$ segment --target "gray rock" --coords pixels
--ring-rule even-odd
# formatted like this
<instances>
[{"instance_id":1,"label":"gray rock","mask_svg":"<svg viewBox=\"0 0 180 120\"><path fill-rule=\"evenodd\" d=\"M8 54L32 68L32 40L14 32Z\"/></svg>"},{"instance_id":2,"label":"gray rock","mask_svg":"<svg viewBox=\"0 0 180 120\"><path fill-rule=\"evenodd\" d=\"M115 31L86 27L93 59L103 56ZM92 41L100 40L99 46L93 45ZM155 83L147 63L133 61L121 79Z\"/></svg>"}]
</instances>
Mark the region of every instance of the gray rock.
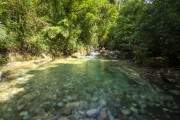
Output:
<instances>
[{"instance_id":1,"label":"gray rock","mask_svg":"<svg viewBox=\"0 0 180 120\"><path fill-rule=\"evenodd\" d=\"M91 118L96 118L99 114L99 109L90 109L92 110L88 110L86 113L87 116Z\"/></svg>"},{"instance_id":2,"label":"gray rock","mask_svg":"<svg viewBox=\"0 0 180 120\"><path fill-rule=\"evenodd\" d=\"M74 117L76 120L78 120L82 118L81 114L79 112L75 112Z\"/></svg>"},{"instance_id":3,"label":"gray rock","mask_svg":"<svg viewBox=\"0 0 180 120\"><path fill-rule=\"evenodd\" d=\"M101 107L105 107L107 103L106 102L104 99L100 99L99 104Z\"/></svg>"},{"instance_id":4,"label":"gray rock","mask_svg":"<svg viewBox=\"0 0 180 120\"><path fill-rule=\"evenodd\" d=\"M69 118L67 117L62 117L58 118L58 120L69 120Z\"/></svg>"},{"instance_id":5,"label":"gray rock","mask_svg":"<svg viewBox=\"0 0 180 120\"><path fill-rule=\"evenodd\" d=\"M170 110L167 108L163 108L162 107L163 111L168 112Z\"/></svg>"},{"instance_id":6,"label":"gray rock","mask_svg":"<svg viewBox=\"0 0 180 120\"><path fill-rule=\"evenodd\" d=\"M123 109L125 110L121 110L122 114L126 116L129 115L130 115L131 112L127 109Z\"/></svg>"},{"instance_id":7,"label":"gray rock","mask_svg":"<svg viewBox=\"0 0 180 120\"><path fill-rule=\"evenodd\" d=\"M98 100L98 97L96 96L94 96L91 100L94 102Z\"/></svg>"},{"instance_id":8,"label":"gray rock","mask_svg":"<svg viewBox=\"0 0 180 120\"><path fill-rule=\"evenodd\" d=\"M175 95L180 95L180 91L176 90L170 90L169 92Z\"/></svg>"},{"instance_id":9,"label":"gray rock","mask_svg":"<svg viewBox=\"0 0 180 120\"><path fill-rule=\"evenodd\" d=\"M19 111L23 109L25 105L21 105L17 107L17 111L18 109Z\"/></svg>"},{"instance_id":10,"label":"gray rock","mask_svg":"<svg viewBox=\"0 0 180 120\"><path fill-rule=\"evenodd\" d=\"M138 113L138 110L136 108L132 107L129 109L134 113Z\"/></svg>"},{"instance_id":11,"label":"gray rock","mask_svg":"<svg viewBox=\"0 0 180 120\"><path fill-rule=\"evenodd\" d=\"M63 107L63 102L59 102L57 105L60 107Z\"/></svg>"},{"instance_id":12,"label":"gray rock","mask_svg":"<svg viewBox=\"0 0 180 120\"><path fill-rule=\"evenodd\" d=\"M25 117L23 116L28 116L28 112L26 111L22 111L22 113L21 111L19 115Z\"/></svg>"},{"instance_id":13,"label":"gray rock","mask_svg":"<svg viewBox=\"0 0 180 120\"><path fill-rule=\"evenodd\" d=\"M84 103L83 101L78 101L80 102L70 102L66 104L66 107L77 107Z\"/></svg>"},{"instance_id":14,"label":"gray rock","mask_svg":"<svg viewBox=\"0 0 180 120\"><path fill-rule=\"evenodd\" d=\"M108 118L108 110L105 108L103 108L100 112L100 120L107 120Z\"/></svg>"},{"instance_id":15,"label":"gray rock","mask_svg":"<svg viewBox=\"0 0 180 120\"><path fill-rule=\"evenodd\" d=\"M66 116L70 115L72 111L73 108L71 107L65 107L67 108L63 108L61 111L61 115Z\"/></svg>"}]
</instances>

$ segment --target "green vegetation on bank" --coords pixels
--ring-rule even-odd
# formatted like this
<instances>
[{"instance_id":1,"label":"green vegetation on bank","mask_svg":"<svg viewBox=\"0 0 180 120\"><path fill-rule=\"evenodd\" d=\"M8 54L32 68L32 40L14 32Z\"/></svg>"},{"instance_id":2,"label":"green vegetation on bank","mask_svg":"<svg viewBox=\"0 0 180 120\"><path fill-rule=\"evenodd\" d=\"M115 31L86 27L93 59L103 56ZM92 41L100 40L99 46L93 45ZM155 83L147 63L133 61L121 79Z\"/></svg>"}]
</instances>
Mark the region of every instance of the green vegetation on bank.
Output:
<instances>
[{"instance_id":1,"label":"green vegetation on bank","mask_svg":"<svg viewBox=\"0 0 180 120\"><path fill-rule=\"evenodd\" d=\"M0 64L6 63L8 59L9 53L18 53L25 56L27 55L38 56L44 53L48 54L54 57L67 56L77 52L83 54L91 49L99 46L107 48L111 50L118 50L125 54L125 57L134 59L155 58L159 58L167 60L174 64L177 64L180 54L180 8L179 10L180 0L173 1L167 0L0 0Z\"/></svg>"}]
</instances>

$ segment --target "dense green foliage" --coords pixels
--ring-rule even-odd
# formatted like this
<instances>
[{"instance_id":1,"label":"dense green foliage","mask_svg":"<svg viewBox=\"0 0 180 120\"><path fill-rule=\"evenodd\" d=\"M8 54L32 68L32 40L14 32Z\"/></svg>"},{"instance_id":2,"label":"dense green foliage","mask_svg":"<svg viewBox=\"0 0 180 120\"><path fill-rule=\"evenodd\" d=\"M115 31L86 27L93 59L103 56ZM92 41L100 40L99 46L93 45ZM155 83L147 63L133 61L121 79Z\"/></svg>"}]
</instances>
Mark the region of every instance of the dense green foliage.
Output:
<instances>
[{"instance_id":1,"label":"dense green foliage","mask_svg":"<svg viewBox=\"0 0 180 120\"><path fill-rule=\"evenodd\" d=\"M155 0L152 2L148 3L144 2L141 0L127 0L125 1L120 3L119 15L117 21L117 25L113 27L112 26L111 32L112 31L109 35L109 40L107 43L108 47L112 49L121 49L122 51L130 53L131 57L138 58L143 59L141 58L148 57L163 57L168 59L172 62L178 62L177 60L180 55L180 10L179 8L180 4L180 0L177 0L173 2L169 0Z\"/></svg>"},{"instance_id":2,"label":"dense green foliage","mask_svg":"<svg viewBox=\"0 0 180 120\"><path fill-rule=\"evenodd\" d=\"M7 52L19 52L37 55L44 53L52 54L54 56L70 55L76 52L83 52L97 46L100 39L101 43L107 39L108 28L109 29L115 20L117 16L117 10L115 6L106 0L3 0L0 4L0 21L2 22L0 27L1 31L1 39L5 39L5 35L11 36L12 40L10 41L6 37L6 41L9 41L5 46L4 40L0 41L1 46L1 54L5 54L2 49L6 49ZM13 46L9 47L8 45L13 43Z\"/></svg>"},{"instance_id":3,"label":"dense green foliage","mask_svg":"<svg viewBox=\"0 0 180 120\"><path fill-rule=\"evenodd\" d=\"M6 59L8 54L13 52L23 54L39 55L42 53L46 53L53 56L66 56L78 52L83 53L94 47L103 46L112 50L119 50L128 53L126 57L130 58L141 59L145 57L164 57L176 63L180 53L180 9L179 10L180 0L173 1L167 0L148 0L149 2L146 0L0 0L0 58Z\"/></svg>"}]
</instances>

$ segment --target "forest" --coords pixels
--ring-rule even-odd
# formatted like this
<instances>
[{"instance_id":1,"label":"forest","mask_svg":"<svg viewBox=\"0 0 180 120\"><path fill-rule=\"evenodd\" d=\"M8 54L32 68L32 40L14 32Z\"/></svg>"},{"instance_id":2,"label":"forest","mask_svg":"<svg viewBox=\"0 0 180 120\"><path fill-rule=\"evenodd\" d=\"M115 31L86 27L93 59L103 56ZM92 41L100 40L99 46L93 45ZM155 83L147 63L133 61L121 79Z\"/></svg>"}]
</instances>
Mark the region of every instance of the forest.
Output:
<instances>
[{"instance_id":1,"label":"forest","mask_svg":"<svg viewBox=\"0 0 180 120\"><path fill-rule=\"evenodd\" d=\"M158 61L158 65L161 62L171 65L176 65L179 63L180 55L180 0L170 1L172 0L0 0L0 64L6 64L9 60L11 56L19 54L28 60L41 55L43 53L52 57L70 56L71 55L78 52L82 54L85 54L93 48L98 48L103 47L109 50L118 50L123 53L122 57L135 60L154 60Z\"/></svg>"}]
</instances>

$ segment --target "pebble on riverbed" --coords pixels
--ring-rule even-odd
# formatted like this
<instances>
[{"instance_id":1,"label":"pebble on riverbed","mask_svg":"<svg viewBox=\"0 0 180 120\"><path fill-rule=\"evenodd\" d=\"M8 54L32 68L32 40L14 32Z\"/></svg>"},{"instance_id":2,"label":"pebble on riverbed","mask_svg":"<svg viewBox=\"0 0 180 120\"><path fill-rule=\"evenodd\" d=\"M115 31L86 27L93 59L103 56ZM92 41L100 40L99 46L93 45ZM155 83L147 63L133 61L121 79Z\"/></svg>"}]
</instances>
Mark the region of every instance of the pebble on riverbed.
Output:
<instances>
[{"instance_id":1,"label":"pebble on riverbed","mask_svg":"<svg viewBox=\"0 0 180 120\"><path fill-rule=\"evenodd\" d=\"M86 113L87 116L91 118L96 118L99 114L99 109L90 109L92 110L88 110Z\"/></svg>"}]
</instances>

